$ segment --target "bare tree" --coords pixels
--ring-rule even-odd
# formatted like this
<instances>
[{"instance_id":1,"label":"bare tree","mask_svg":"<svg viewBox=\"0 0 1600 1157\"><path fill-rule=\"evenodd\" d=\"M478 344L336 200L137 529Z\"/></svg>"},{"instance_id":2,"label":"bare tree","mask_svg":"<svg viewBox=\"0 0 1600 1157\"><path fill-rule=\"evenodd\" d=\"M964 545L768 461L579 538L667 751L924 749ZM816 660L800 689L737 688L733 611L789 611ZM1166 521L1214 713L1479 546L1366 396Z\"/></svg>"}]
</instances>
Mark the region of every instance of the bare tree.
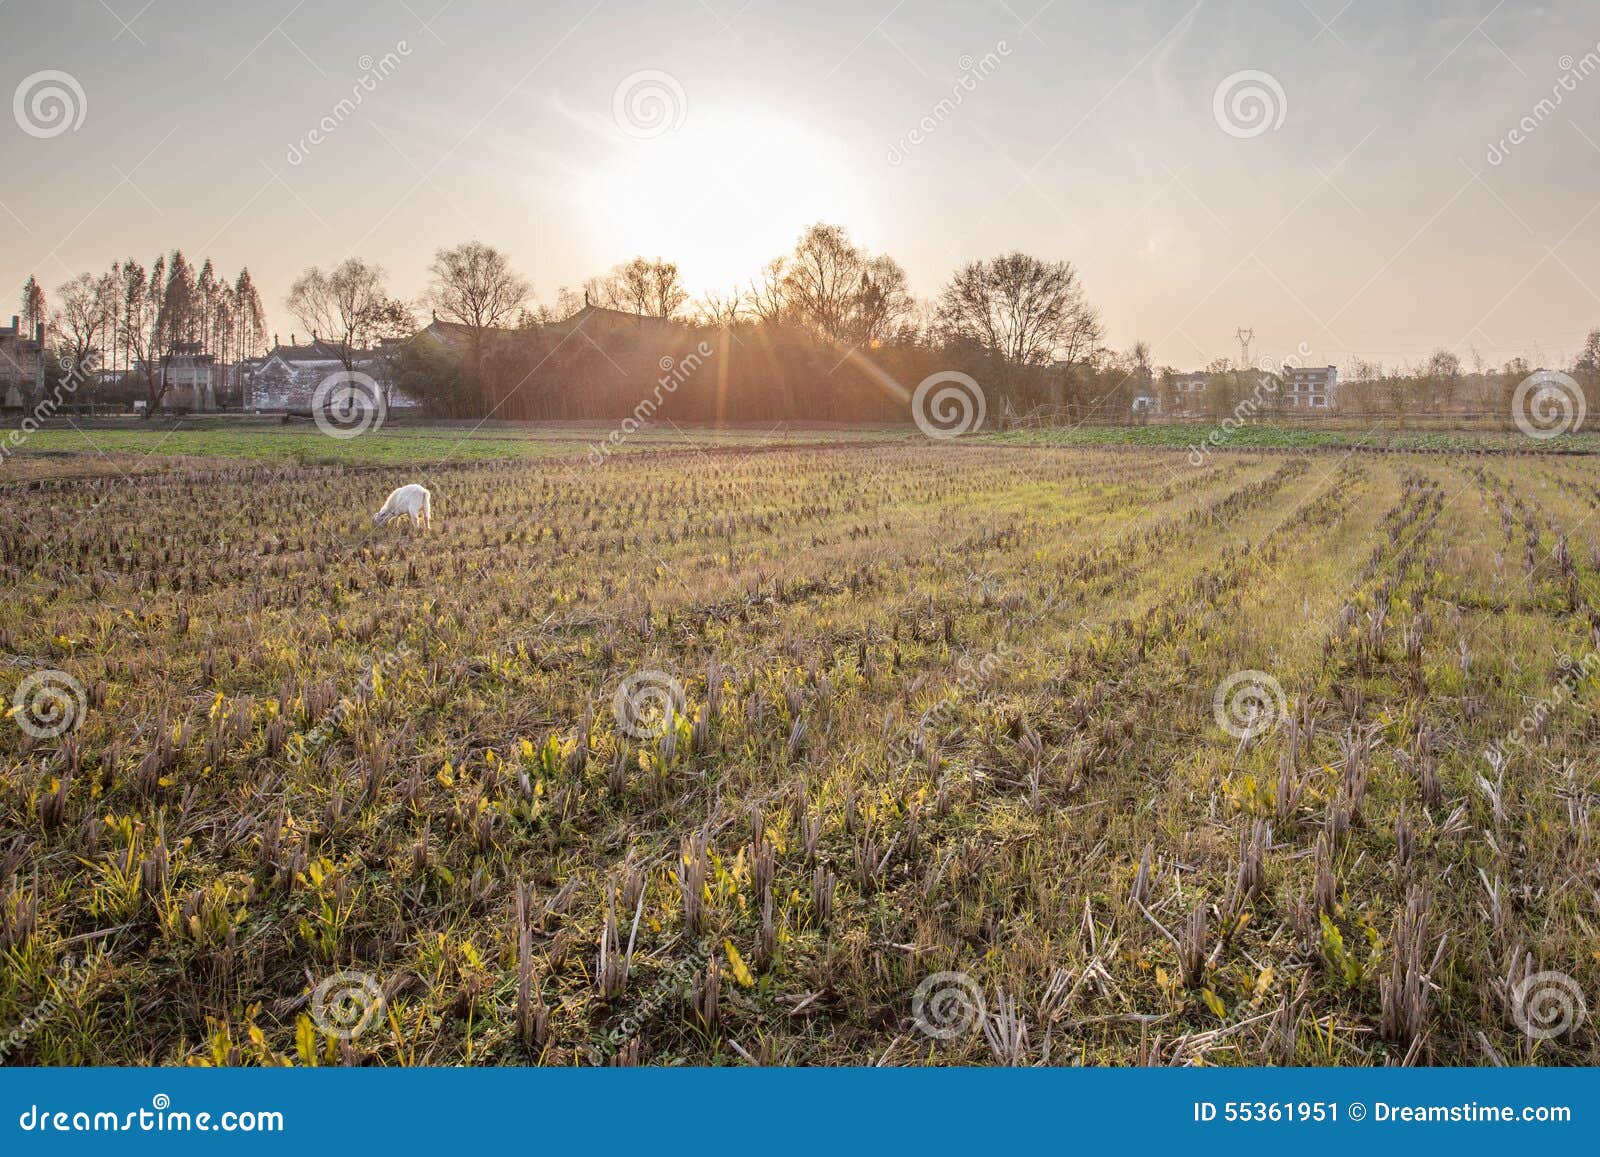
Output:
<instances>
[{"instance_id":1,"label":"bare tree","mask_svg":"<svg viewBox=\"0 0 1600 1157\"><path fill-rule=\"evenodd\" d=\"M871 346L891 339L910 317L915 307L906 273L891 257L881 255L867 260L859 280L850 328L852 341L860 345Z\"/></svg>"},{"instance_id":2,"label":"bare tree","mask_svg":"<svg viewBox=\"0 0 1600 1157\"><path fill-rule=\"evenodd\" d=\"M587 278L583 284L583 305L612 309L620 309L626 305L623 289L615 272Z\"/></svg>"},{"instance_id":3,"label":"bare tree","mask_svg":"<svg viewBox=\"0 0 1600 1157\"><path fill-rule=\"evenodd\" d=\"M958 271L941 293L938 310L938 327L948 342L977 346L1009 367L1040 366L1059 360L1073 365L1088 358L1099 346L1104 333L1097 312L1088 303L1075 270L1069 262L1046 262L1018 251L989 260L970 263Z\"/></svg>"},{"instance_id":4,"label":"bare tree","mask_svg":"<svg viewBox=\"0 0 1600 1157\"><path fill-rule=\"evenodd\" d=\"M650 308L654 316L665 319L673 317L688 299L688 292L683 288L677 264L658 259L652 265Z\"/></svg>"},{"instance_id":5,"label":"bare tree","mask_svg":"<svg viewBox=\"0 0 1600 1157\"><path fill-rule=\"evenodd\" d=\"M266 320L260 297L247 268L241 270L233 289L235 311L234 318L236 327L235 348L241 361L254 357L265 341L267 332Z\"/></svg>"},{"instance_id":6,"label":"bare tree","mask_svg":"<svg viewBox=\"0 0 1600 1157\"><path fill-rule=\"evenodd\" d=\"M643 257L636 257L631 261L616 267L612 275L620 298L635 314L643 316L648 310L652 295L652 264Z\"/></svg>"},{"instance_id":7,"label":"bare tree","mask_svg":"<svg viewBox=\"0 0 1600 1157\"><path fill-rule=\"evenodd\" d=\"M752 281L747 295L750 307L760 321L767 324L775 324L783 318L787 308L784 291L788 271L786 259L780 256L771 260L762 268L760 282Z\"/></svg>"},{"instance_id":8,"label":"bare tree","mask_svg":"<svg viewBox=\"0 0 1600 1157\"><path fill-rule=\"evenodd\" d=\"M385 287L385 274L381 267L350 257L326 272L316 267L308 268L291 286L286 302L289 311L321 341L334 350L347 372L354 369L356 353L369 345L389 299Z\"/></svg>"},{"instance_id":9,"label":"bare tree","mask_svg":"<svg viewBox=\"0 0 1600 1157\"><path fill-rule=\"evenodd\" d=\"M376 343L374 350L374 375L384 393L384 401L392 404L398 372L398 363L404 340L415 334L418 328L416 319L409 306L399 299L389 299L379 310L372 327L372 335Z\"/></svg>"},{"instance_id":10,"label":"bare tree","mask_svg":"<svg viewBox=\"0 0 1600 1157\"><path fill-rule=\"evenodd\" d=\"M1132 371L1141 379L1147 381L1152 377L1150 357L1151 352L1149 343L1139 338L1127 352L1126 359Z\"/></svg>"},{"instance_id":11,"label":"bare tree","mask_svg":"<svg viewBox=\"0 0 1600 1157\"><path fill-rule=\"evenodd\" d=\"M788 260L767 266L767 283L760 292L781 312L808 329L817 339L839 345L864 346L885 339L913 313L915 307L904 271L890 256L870 254L853 243L844 227L818 223L805 230ZM767 312L758 302L757 311L765 317Z\"/></svg>"},{"instance_id":12,"label":"bare tree","mask_svg":"<svg viewBox=\"0 0 1600 1157\"><path fill-rule=\"evenodd\" d=\"M1418 370L1418 384L1423 408L1428 411L1455 407L1457 389L1461 372L1461 358L1449 349L1439 348L1431 354L1426 364Z\"/></svg>"},{"instance_id":13,"label":"bare tree","mask_svg":"<svg viewBox=\"0 0 1600 1157\"><path fill-rule=\"evenodd\" d=\"M75 382L85 373L92 373L99 368L95 361L103 356L108 317L116 313L117 282L109 273L97 278L87 273L82 273L58 287L56 292L60 305L51 322L66 379Z\"/></svg>"},{"instance_id":14,"label":"bare tree","mask_svg":"<svg viewBox=\"0 0 1600 1157\"><path fill-rule=\"evenodd\" d=\"M154 393L151 383L151 363L158 339L157 324L159 313L156 305L164 264L158 257L155 270L148 276L140 264L131 257L121 264L121 281L119 326L123 355L124 374L142 377L146 383L147 397Z\"/></svg>"},{"instance_id":15,"label":"bare tree","mask_svg":"<svg viewBox=\"0 0 1600 1157\"><path fill-rule=\"evenodd\" d=\"M694 312L695 320L704 325L723 328L731 328L739 323L746 308L745 297L741 291L735 288L722 295L714 291L705 293L696 303Z\"/></svg>"},{"instance_id":16,"label":"bare tree","mask_svg":"<svg viewBox=\"0 0 1600 1157\"><path fill-rule=\"evenodd\" d=\"M810 227L802 236L789 263L784 283L785 297L796 316L819 337L835 342L844 340L851 304L859 287L859 277L862 270L862 256L843 227L819 223Z\"/></svg>"},{"instance_id":17,"label":"bare tree","mask_svg":"<svg viewBox=\"0 0 1600 1157\"><path fill-rule=\"evenodd\" d=\"M449 249L438 250L430 268L431 278L427 299L446 319L468 327L472 334L473 363L475 368L481 365L485 333L515 318L531 293L530 284L512 268L509 258L499 250L476 241L470 241Z\"/></svg>"},{"instance_id":18,"label":"bare tree","mask_svg":"<svg viewBox=\"0 0 1600 1157\"><path fill-rule=\"evenodd\" d=\"M639 256L615 269L609 282L617 295L636 315L671 318L689 297L682 286L677 265L658 258L651 260Z\"/></svg>"},{"instance_id":19,"label":"bare tree","mask_svg":"<svg viewBox=\"0 0 1600 1157\"><path fill-rule=\"evenodd\" d=\"M1444 348L1440 348L1434 351L1428 360L1425 371L1428 375L1439 378L1450 378L1458 376L1461 370L1461 361L1458 355Z\"/></svg>"},{"instance_id":20,"label":"bare tree","mask_svg":"<svg viewBox=\"0 0 1600 1157\"><path fill-rule=\"evenodd\" d=\"M782 298L786 312L821 340L844 345L864 345L880 338L911 312L913 305L903 270L888 256L872 256L854 244L843 227L818 223L803 234L783 269Z\"/></svg>"}]
</instances>

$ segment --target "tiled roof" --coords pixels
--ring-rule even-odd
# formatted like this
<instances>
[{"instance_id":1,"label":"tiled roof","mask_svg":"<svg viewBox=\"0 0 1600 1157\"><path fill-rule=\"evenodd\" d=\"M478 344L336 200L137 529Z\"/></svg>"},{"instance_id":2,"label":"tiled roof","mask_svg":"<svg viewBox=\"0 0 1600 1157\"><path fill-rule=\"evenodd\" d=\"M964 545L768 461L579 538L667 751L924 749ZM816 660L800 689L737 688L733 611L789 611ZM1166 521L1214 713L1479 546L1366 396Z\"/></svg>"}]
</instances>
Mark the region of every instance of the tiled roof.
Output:
<instances>
[{"instance_id":1,"label":"tiled roof","mask_svg":"<svg viewBox=\"0 0 1600 1157\"><path fill-rule=\"evenodd\" d=\"M268 353L268 357L278 357L285 361L337 361L341 360L338 348L321 340L308 344L287 345L277 344ZM372 351L358 350L353 352L356 361L372 357Z\"/></svg>"}]
</instances>

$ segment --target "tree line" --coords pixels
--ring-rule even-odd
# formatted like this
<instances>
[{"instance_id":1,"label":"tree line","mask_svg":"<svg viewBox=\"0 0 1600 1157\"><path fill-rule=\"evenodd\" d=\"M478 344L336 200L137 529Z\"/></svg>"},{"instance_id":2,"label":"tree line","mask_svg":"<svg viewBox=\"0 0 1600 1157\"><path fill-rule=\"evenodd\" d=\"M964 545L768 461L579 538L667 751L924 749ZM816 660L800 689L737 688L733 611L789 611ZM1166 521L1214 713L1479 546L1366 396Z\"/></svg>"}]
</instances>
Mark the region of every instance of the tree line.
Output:
<instances>
[{"instance_id":1,"label":"tree line","mask_svg":"<svg viewBox=\"0 0 1600 1157\"><path fill-rule=\"evenodd\" d=\"M106 376L121 382L123 394L131 392L143 398L152 412L159 407L168 390L170 362L181 354L209 355L225 366L257 355L265 346L267 333L264 307L247 269L242 269L231 283L218 276L209 258L196 270L180 249L158 256L147 269L135 257L114 263L102 274L81 273L56 287L53 307L35 276L28 279L21 294L20 315L27 333L45 323L55 372L78 381L90 369L90 399Z\"/></svg>"},{"instance_id":2,"label":"tree line","mask_svg":"<svg viewBox=\"0 0 1600 1157\"><path fill-rule=\"evenodd\" d=\"M373 369L438 415L519 419L615 419L629 416L671 376L670 397L661 399L661 415L683 421L903 421L915 385L933 373L960 371L980 383L990 425L1014 421L1124 421L1139 396L1159 396L1176 370L1152 367L1146 342L1119 353L1104 347L1104 328L1073 263L1014 252L963 264L931 299L918 300L897 260L856 243L843 226L818 222L741 286L693 297L674 262L640 255L537 305L531 284L505 252L475 240L435 252L424 292L413 302L391 293L384 268L357 257L305 269L289 288L283 308L348 369ZM30 327L49 316L53 347L64 364L80 364L93 350L157 410L166 392L165 366L181 349L210 353L221 366L256 357L267 348L265 312L246 268L231 284L216 277L208 259L197 272L176 249L146 270L131 258L100 275L81 274L57 288L54 310L31 277L21 303ZM1340 405L1405 414L1454 407L1470 393L1491 409L1530 368L1519 359L1495 371L1464 372L1456 356L1443 350L1412 371L1353 363L1341 374ZM1219 359L1205 405L1222 415L1249 389L1253 376ZM1594 332L1572 372L1600 383L1600 331ZM420 311L430 311L448 341L416 340ZM666 368L701 349L691 376Z\"/></svg>"},{"instance_id":3,"label":"tree line","mask_svg":"<svg viewBox=\"0 0 1600 1157\"><path fill-rule=\"evenodd\" d=\"M439 318L462 328L459 343L410 343L396 366L398 386L441 414L529 419L617 419L655 408L664 381L672 388L659 410L672 420L698 422L785 420L904 421L914 386L931 373L959 369L977 378L997 416L1045 404L1085 413L1103 404L1110 378L1102 357L1103 327L1072 264L1015 253L965 264L932 301L918 302L898 261L857 244L842 226L818 223L803 231L792 250L769 261L744 285L692 298L672 261L639 256L573 289L562 288L549 308L526 305L526 283L509 272L509 264L480 256L478 277L466 276L450 250L438 255L426 300ZM492 300L500 325L489 325L475 303ZM695 370L685 377L680 368L692 353Z\"/></svg>"},{"instance_id":4,"label":"tree line","mask_svg":"<svg viewBox=\"0 0 1600 1157\"><path fill-rule=\"evenodd\" d=\"M1470 417L1508 420L1515 410L1518 387L1545 366L1519 355L1495 367L1474 353L1470 365L1453 352L1440 348L1417 364L1389 366L1353 357L1338 366L1337 415L1382 418L1401 423L1433 417ZM1283 388L1286 367L1265 359L1253 367L1241 368L1230 358L1215 359L1205 369L1207 389L1199 395L1180 393L1175 384L1181 372L1171 367L1151 368L1142 349L1109 358L1123 380L1142 383L1142 393L1159 400L1161 414L1217 421L1243 410L1264 418L1306 416L1308 410L1295 408L1291 392ZM1600 407L1600 328L1589 332L1580 353L1562 370L1581 391L1589 409ZM1310 364L1303 359L1291 359L1288 364Z\"/></svg>"}]
</instances>

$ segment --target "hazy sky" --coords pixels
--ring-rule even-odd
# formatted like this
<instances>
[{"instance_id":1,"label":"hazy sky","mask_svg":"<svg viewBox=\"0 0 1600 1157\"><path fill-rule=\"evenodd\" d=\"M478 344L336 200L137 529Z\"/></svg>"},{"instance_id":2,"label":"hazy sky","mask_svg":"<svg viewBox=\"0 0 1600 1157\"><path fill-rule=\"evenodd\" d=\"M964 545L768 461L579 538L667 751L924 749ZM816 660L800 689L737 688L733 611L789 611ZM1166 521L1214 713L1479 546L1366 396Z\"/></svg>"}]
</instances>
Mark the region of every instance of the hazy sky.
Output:
<instances>
[{"instance_id":1,"label":"hazy sky","mask_svg":"<svg viewBox=\"0 0 1600 1157\"><path fill-rule=\"evenodd\" d=\"M836 221L905 265L918 296L931 299L956 264L1015 248L1075 262L1117 348L1147 339L1158 362L1187 367L1236 352L1235 327L1254 326L1254 355L1417 361L1438 344L1497 363L1519 352L1550 363L1566 360L1600 317L1600 11L1594 0L1130 2L1099 0L658 0L321 0L0 0L0 93L13 96L13 116L0 122L0 280L11 303L29 272L51 289L72 273L179 247L230 275L247 264L263 292L271 328L289 336L282 295L300 268L357 254L385 265L396 293L420 293L432 250L473 236L508 250L543 300L639 252L678 260L693 291L742 282L814 220Z\"/></svg>"}]
</instances>

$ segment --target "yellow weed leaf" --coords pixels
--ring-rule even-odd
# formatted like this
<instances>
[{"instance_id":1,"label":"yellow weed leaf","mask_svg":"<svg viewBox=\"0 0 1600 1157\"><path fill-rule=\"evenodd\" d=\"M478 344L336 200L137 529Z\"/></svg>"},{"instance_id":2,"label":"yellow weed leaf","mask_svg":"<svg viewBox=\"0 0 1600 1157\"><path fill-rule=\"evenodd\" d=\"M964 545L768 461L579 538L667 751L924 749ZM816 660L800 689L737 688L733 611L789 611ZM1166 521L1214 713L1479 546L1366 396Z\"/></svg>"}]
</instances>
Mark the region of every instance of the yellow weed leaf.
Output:
<instances>
[{"instance_id":1,"label":"yellow weed leaf","mask_svg":"<svg viewBox=\"0 0 1600 1157\"><path fill-rule=\"evenodd\" d=\"M732 974L737 983L744 987L751 987L756 982L731 939L725 939L725 948L729 961Z\"/></svg>"}]
</instances>

